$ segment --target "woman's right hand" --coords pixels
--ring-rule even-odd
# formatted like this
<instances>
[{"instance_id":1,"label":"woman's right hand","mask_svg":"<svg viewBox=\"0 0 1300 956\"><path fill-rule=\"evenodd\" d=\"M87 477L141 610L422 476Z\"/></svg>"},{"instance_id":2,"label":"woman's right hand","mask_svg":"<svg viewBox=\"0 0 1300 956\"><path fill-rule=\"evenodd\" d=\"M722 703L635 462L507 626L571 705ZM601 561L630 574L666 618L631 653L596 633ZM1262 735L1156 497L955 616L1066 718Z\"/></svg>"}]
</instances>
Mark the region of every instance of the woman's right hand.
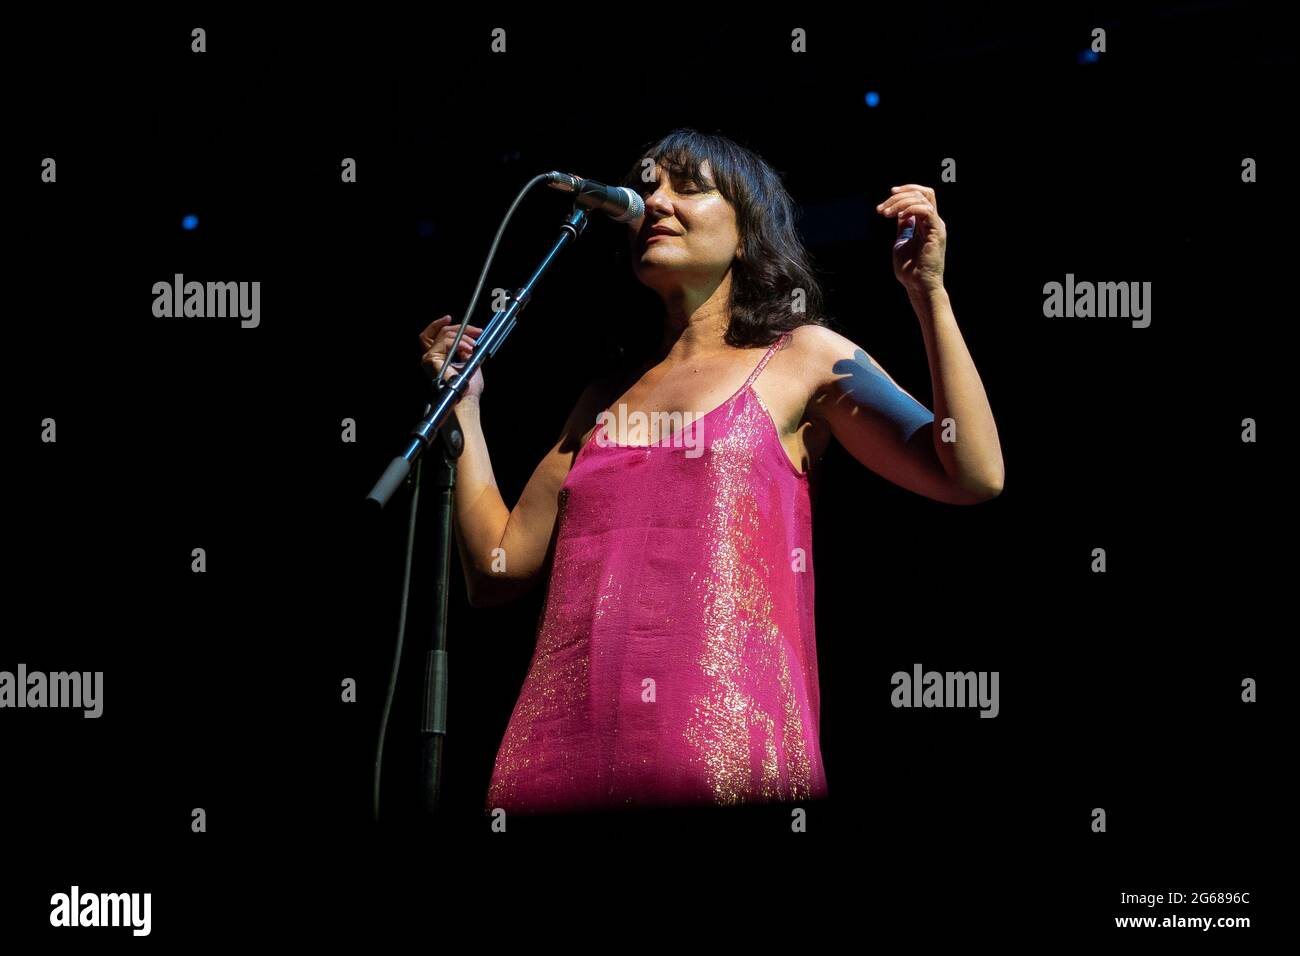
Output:
<instances>
[{"instance_id":1,"label":"woman's right hand","mask_svg":"<svg viewBox=\"0 0 1300 956\"><path fill-rule=\"evenodd\" d=\"M421 361L422 367L429 377L431 382L436 380L441 372L448 352L460 326L451 324L451 315L445 315L430 323L418 336L424 351ZM453 362L452 372L457 371L455 366L469 358L483 329L469 324L458 346L458 356ZM476 370L460 400L477 403L481 395L484 383L481 370Z\"/></svg>"}]
</instances>

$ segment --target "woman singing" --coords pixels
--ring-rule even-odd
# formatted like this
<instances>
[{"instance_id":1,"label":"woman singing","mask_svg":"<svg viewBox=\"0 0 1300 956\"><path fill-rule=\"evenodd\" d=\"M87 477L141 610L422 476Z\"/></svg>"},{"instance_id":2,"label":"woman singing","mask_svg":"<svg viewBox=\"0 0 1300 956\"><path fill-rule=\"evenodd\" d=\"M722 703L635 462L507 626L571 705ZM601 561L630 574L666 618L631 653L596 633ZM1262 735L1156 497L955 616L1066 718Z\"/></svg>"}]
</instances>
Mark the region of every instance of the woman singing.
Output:
<instances>
[{"instance_id":1,"label":"woman singing","mask_svg":"<svg viewBox=\"0 0 1300 956\"><path fill-rule=\"evenodd\" d=\"M559 440L537 467L512 510L498 491L480 421L481 374L476 374L456 410L466 441L455 489L455 528L471 602L477 607L512 597L549 567L549 581L530 667L497 754L484 809L531 813L637 806L808 800L828 794L820 747L809 477L833 437L866 468L917 494L951 504L975 504L1000 494L1004 468L994 418L942 284L946 235L933 188L895 185L876 211L899 222L892 263L921 324L933 387L933 413L907 393L857 344L827 327L818 285L794 226L794 205L774 169L750 150L722 136L677 129L648 149L623 182L644 195L645 214L629 224L628 245L634 276L663 302L660 347L630 373L614 372L586 387ZM457 329L446 315L420 333L426 369L438 375ZM469 357L481 329L469 326L456 361Z\"/></svg>"}]
</instances>

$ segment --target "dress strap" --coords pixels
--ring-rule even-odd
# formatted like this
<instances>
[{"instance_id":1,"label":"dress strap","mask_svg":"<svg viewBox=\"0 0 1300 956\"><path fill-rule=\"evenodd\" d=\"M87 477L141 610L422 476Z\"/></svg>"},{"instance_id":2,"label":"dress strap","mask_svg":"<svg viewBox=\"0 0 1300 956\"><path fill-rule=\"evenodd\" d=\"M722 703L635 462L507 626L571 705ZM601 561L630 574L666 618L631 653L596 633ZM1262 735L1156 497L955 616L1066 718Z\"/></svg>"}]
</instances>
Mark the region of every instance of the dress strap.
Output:
<instances>
[{"instance_id":1,"label":"dress strap","mask_svg":"<svg viewBox=\"0 0 1300 956\"><path fill-rule=\"evenodd\" d=\"M780 336L777 341L770 346L746 382L744 387L747 388L755 381L773 355L784 342L791 336L792 332L788 331Z\"/></svg>"}]
</instances>

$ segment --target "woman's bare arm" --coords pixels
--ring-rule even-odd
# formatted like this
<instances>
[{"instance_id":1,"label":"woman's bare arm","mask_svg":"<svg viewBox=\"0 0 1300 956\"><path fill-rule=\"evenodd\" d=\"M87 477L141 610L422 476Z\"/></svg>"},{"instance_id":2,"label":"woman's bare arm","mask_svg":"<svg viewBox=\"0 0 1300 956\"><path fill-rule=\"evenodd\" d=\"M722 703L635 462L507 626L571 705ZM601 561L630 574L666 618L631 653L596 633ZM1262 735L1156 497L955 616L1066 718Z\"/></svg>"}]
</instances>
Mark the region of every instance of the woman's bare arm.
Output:
<instances>
[{"instance_id":1,"label":"woman's bare arm","mask_svg":"<svg viewBox=\"0 0 1300 956\"><path fill-rule=\"evenodd\" d=\"M559 491L581 448L611 396L608 380L597 380L584 390L564 425L559 439L536 467L513 509L507 507L497 485L481 423L479 402L462 400L456 407L465 438L465 447L460 458L454 496L454 526L471 605L476 607L502 603L521 595L535 583L546 561L558 513Z\"/></svg>"}]
</instances>

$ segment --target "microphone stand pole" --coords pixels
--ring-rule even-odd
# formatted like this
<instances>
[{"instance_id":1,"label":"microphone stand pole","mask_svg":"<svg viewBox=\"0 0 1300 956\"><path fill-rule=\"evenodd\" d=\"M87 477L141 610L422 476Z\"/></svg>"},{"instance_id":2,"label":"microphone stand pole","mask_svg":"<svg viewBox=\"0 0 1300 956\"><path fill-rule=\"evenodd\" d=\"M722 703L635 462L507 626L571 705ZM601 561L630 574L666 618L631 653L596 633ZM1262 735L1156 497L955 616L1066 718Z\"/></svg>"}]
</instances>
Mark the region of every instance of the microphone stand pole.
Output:
<instances>
[{"instance_id":1,"label":"microphone stand pole","mask_svg":"<svg viewBox=\"0 0 1300 956\"><path fill-rule=\"evenodd\" d=\"M435 568L432 596L434 604L433 626L425 659L423 704L421 710L421 805L423 814L432 816L438 808L442 783L443 745L446 734L448 676L446 638L453 494L457 461L465 442L453 410L478 368L492 357L514 329L519 314L530 300L535 286L562 250L582 235L589 220L589 210L576 205L561 226L561 233L526 283L513 294L505 311L494 313L461 372L436 382L434 400L411 431L411 439L401 454L393 459L365 499L383 508L411 472L412 466L433 443L433 434L439 437L435 485L437 492L435 523ZM419 487L412 496L410 523L414 528ZM416 468L417 486L420 469Z\"/></svg>"}]
</instances>

